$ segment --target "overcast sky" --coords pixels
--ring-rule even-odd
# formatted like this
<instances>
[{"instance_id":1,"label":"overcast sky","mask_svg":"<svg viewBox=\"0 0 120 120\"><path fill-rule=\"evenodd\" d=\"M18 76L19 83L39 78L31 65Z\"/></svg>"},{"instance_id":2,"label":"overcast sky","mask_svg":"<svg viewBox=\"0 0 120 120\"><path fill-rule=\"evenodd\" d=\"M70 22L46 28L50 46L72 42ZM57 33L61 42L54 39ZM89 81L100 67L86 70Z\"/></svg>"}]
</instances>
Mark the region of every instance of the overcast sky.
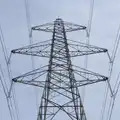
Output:
<instances>
[{"instance_id":1,"label":"overcast sky","mask_svg":"<svg viewBox=\"0 0 120 120\"><path fill-rule=\"evenodd\" d=\"M91 0L29 0L31 22L31 26L38 25L49 22L53 21L59 17L66 21L87 26L89 17L89 9ZM120 23L120 0L95 0L93 17L91 33L90 42L91 44L108 49L110 54L111 54L119 25ZM2 28L5 41L8 53L9 54L12 49L18 48L29 44L29 39L27 25L26 14L24 0L0 0L0 24ZM18 107L19 115L19 120L37 120L37 111L40 103L40 99L42 90L37 88L19 84L15 84L14 87L16 95L16 102ZM84 104L86 112L87 118L89 120L100 120L102 104L104 99L105 83L100 83L89 86L86 87L86 91ZM11 59L11 65L13 77L18 76L31 70L31 61L30 57L26 56L18 55L13 55ZM106 54L102 54L98 55L94 55L89 57L88 68L92 71L99 73L103 75L108 76L109 61ZM0 120L11 120L10 118L6 101L1 84L0 85ZM118 50L113 71L111 83L112 88L116 80L117 75L120 70L119 68L120 62L119 63L120 50ZM52 35L53 34L49 34L41 32L36 32L38 33L33 33L33 43L40 41L51 39ZM118 93L115 104L113 113L112 120L118 120L120 117L120 93ZM68 35L68 38L78 41L86 42L86 37L84 33L78 33L80 32L74 34ZM35 68L37 68L44 64L48 63L48 60L35 57ZM5 76L7 72L4 59L2 50L0 47L0 63L2 66ZM85 66L79 63L83 60L80 56L76 59L72 59L74 64ZM9 87L9 80L6 75L6 81ZM111 100L109 96L108 101Z\"/></svg>"}]
</instances>

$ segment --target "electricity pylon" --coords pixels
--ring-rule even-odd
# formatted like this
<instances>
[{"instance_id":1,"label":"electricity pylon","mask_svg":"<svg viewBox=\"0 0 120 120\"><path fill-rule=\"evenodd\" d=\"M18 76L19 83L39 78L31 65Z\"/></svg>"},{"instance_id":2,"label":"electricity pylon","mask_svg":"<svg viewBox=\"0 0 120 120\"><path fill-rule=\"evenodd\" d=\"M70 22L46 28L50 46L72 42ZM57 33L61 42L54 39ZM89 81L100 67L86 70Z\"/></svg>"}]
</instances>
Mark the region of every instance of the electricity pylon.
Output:
<instances>
[{"instance_id":1,"label":"electricity pylon","mask_svg":"<svg viewBox=\"0 0 120 120\"><path fill-rule=\"evenodd\" d=\"M51 32L53 33L52 38L53 39L49 40L24 47L17 49L12 50L12 53L15 53L29 55L49 58L49 64L38 69L36 69L20 76L13 78L13 81L25 84L32 85L44 88L39 109L37 120L58 120L62 119L71 120L87 120L83 104L82 103L81 98L78 87L103 81L106 81L108 78L104 76L97 73L92 72L83 68L77 67L79 66L72 65L71 61L71 57L73 57L87 55L105 52L107 52L107 49L101 48L95 46L89 45L87 45L83 43L74 41L67 39L66 32L70 32L80 30L86 30L85 26L78 25L63 21L63 20L59 18L54 21L54 23L49 23L33 27L32 26L32 30L36 30L40 31ZM46 80L40 80L41 76L45 75L46 73L46 79L44 78Z\"/></svg>"}]
</instances>

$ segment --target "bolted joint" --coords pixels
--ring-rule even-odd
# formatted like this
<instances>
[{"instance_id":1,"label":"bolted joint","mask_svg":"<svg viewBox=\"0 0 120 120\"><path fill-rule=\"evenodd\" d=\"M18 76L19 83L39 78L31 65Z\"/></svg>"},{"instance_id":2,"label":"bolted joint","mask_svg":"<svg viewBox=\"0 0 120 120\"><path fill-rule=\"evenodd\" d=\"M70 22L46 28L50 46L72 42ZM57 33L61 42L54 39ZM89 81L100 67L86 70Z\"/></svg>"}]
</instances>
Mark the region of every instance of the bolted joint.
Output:
<instances>
[{"instance_id":1,"label":"bolted joint","mask_svg":"<svg viewBox=\"0 0 120 120\"><path fill-rule=\"evenodd\" d=\"M15 50L11 50L11 53L15 53Z\"/></svg>"},{"instance_id":2,"label":"bolted joint","mask_svg":"<svg viewBox=\"0 0 120 120\"><path fill-rule=\"evenodd\" d=\"M108 80L108 77L105 77L104 79L105 81Z\"/></svg>"},{"instance_id":3,"label":"bolted joint","mask_svg":"<svg viewBox=\"0 0 120 120\"><path fill-rule=\"evenodd\" d=\"M84 26L83 29L87 29L88 28Z\"/></svg>"},{"instance_id":4,"label":"bolted joint","mask_svg":"<svg viewBox=\"0 0 120 120\"><path fill-rule=\"evenodd\" d=\"M17 79L13 78L12 80L13 82L17 82Z\"/></svg>"},{"instance_id":5,"label":"bolted joint","mask_svg":"<svg viewBox=\"0 0 120 120\"><path fill-rule=\"evenodd\" d=\"M33 27L30 29L35 30L35 27Z\"/></svg>"},{"instance_id":6,"label":"bolted joint","mask_svg":"<svg viewBox=\"0 0 120 120\"><path fill-rule=\"evenodd\" d=\"M107 52L109 50L105 49L104 48L104 52Z\"/></svg>"}]
</instances>

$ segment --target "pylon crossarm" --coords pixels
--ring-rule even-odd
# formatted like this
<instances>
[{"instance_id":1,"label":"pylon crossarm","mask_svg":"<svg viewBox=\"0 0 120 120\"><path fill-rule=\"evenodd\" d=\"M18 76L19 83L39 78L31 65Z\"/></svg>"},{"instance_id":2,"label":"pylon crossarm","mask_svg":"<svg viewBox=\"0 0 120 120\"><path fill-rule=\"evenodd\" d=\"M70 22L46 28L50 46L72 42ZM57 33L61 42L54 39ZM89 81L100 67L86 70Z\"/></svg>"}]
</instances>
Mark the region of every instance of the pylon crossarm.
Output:
<instances>
[{"instance_id":1,"label":"pylon crossarm","mask_svg":"<svg viewBox=\"0 0 120 120\"><path fill-rule=\"evenodd\" d=\"M45 81L26 81L25 81L18 80L13 82L16 82L28 85L39 87L44 88L45 84Z\"/></svg>"},{"instance_id":2,"label":"pylon crossarm","mask_svg":"<svg viewBox=\"0 0 120 120\"><path fill-rule=\"evenodd\" d=\"M104 81L107 81L105 80L84 80L80 81L76 81L76 85L72 87L79 87L92 84Z\"/></svg>"},{"instance_id":3,"label":"pylon crossarm","mask_svg":"<svg viewBox=\"0 0 120 120\"><path fill-rule=\"evenodd\" d=\"M29 72L17 77L12 79L13 82L16 82L26 84L40 87L44 87L45 85L45 81L41 81L39 80L38 82L38 78L42 77L42 76L47 74L48 70L48 66L47 65L42 67L38 69L36 69L34 70Z\"/></svg>"},{"instance_id":4,"label":"pylon crossarm","mask_svg":"<svg viewBox=\"0 0 120 120\"><path fill-rule=\"evenodd\" d=\"M69 50L69 52L71 57L73 57L87 55L100 53L104 53L108 51L107 49L98 47L96 46L90 45L76 41L70 40L68 40L68 44L70 52Z\"/></svg>"},{"instance_id":5,"label":"pylon crossarm","mask_svg":"<svg viewBox=\"0 0 120 120\"><path fill-rule=\"evenodd\" d=\"M62 76L67 79L69 78L68 74L65 73L65 71L69 70L73 72L75 75L75 77L78 77L82 80L77 80L81 82L83 80L84 80L89 81L87 80L93 81L97 80L100 81L104 81L108 80L108 77L104 76L99 74L86 69L82 68L78 66L72 65L72 68L70 68L65 64L56 64L58 63L54 64L54 68L57 68L58 66L59 69L52 70L53 73L54 71L54 75L58 75ZM82 82L84 83L85 81Z\"/></svg>"},{"instance_id":6,"label":"pylon crossarm","mask_svg":"<svg viewBox=\"0 0 120 120\"><path fill-rule=\"evenodd\" d=\"M35 30L48 32L52 32L53 30L54 23L47 23L45 24L44 24L32 27L32 30Z\"/></svg>"},{"instance_id":7,"label":"pylon crossarm","mask_svg":"<svg viewBox=\"0 0 120 120\"><path fill-rule=\"evenodd\" d=\"M65 31L67 32L69 32L81 30L85 30L87 28L85 26L72 23L64 21ZM68 31L66 31L66 30L67 30Z\"/></svg>"},{"instance_id":8,"label":"pylon crossarm","mask_svg":"<svg viewBox=\"0 0 120 120\"><path fill-rule=\"evenodd\" d=\"M80 30L84 30L87 28L84 26L80 25L68 22L62 21L64 23L65 31L68 32L76 31ZM54 30L53 27L54 29L54 23L47 23L45 24L44 24L32 27L32 30L42 31L47 32L52 32L53 34ZM59 22L59 19L58 20Z\"/></svg>"},{"instance_id":9,"label":"pylon crossarm","mask_svg":"<svg viewBox=\"0 0 120 120\"><path fill-rule=\"evenodd\" d=\"M14 53L26 55L38 56L42 57L47 56L51 55L50 54L51 40L48 40L41 42L30 45L16 49L12 50L11 53Z\"/></svg>"},{"instance_id":10,"label":"pylon crossarm","mask_svg":"<svg viewBox=\"0 0 120 120\"><path fill-rule=\"evenodd\" d=\"M76 80L76 86L78 87L91 84L99 82L106 81L108 80L108 78L104 76L97 73L95 73L91 71L87 70L83 68L81 68L77 66L73 66L73 71L76 78L75 82Z\"/></svg>"},{"instance_id":11,"label":"pylon crossarm","mask_svg":"<svg viewBox=\"0 0 120 120\"><path fill-rule=\"evenodd\" d=\"M85 69L81 68L77 66L72 66L73 68L72 70L74 74L75 75L76 79L74 79L75 78L71 78L75 80L72 81L75 81L75 86L72 86L73 88L82 86L91 84L104 81L108 80L108 78L97 73L92 72ZM38 69L36 69L34 70L17 77L12 79L15 82L17 82L30 85L41 87L44 87L46 82L44 81L39 80L38 82L38 79L44 75L46 75L48 71L48 65L42 67ZM69 77L67 73L66 74L66 70L69 69L64 65L56 64L53 68L57 67L58 65L59 69L55 69L51 70L53 74L52 73L51 79L52 79L63 84L63 82L65 86L63 87L68 88L70 88L71 87L68 81L66 83L65 79L70 79L69 78ZM64 86L58 86L54 85L55 84L51 83L51 88L53 84L54 87L54 89L58 89ZM60 76L61 76L61 78L57 77ZM64 79L60 79L63 77ZM77 77L78 78L79 78L78 80Z\"/></svg>"},{"instance_id":12,"label":"pylon crossarm","mask_svg":"<svg viewBox=\"0 0 120 120\"><path fill-rule=\"evenodd\" d=\"M15 49L10 52L14 53L26 55L36 56L41 57L45 57L49 58L50 54L51 41L50 40L48 41L42 42L31 45L16 49ZM70 48L69 53L71 57L73 57L87 55L95 54L100 53L107 52L107 49L102 48L90 45L89 45L82 43L70 40L68 42L69 50ZM62 47L60 51L54 51L54 55L58 54L65 55L62 52ZM55 56L56 58L60 58L59 56ZM60 46L58 43L56 46Z\"/></svg>"}]
</instances>

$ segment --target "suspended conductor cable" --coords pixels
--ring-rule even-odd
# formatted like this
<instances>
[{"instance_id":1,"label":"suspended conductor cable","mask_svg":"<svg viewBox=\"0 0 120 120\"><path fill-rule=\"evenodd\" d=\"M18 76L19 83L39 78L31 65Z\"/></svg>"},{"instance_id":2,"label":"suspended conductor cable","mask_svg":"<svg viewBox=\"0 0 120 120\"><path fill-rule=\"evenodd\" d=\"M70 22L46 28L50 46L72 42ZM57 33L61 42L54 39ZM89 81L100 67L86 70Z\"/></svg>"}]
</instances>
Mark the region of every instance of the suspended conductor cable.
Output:
<instances>
[{"instance_id":1,"label":"suspended conductor cable","mask_svg":"<svg viewBox=\"0 0 120 120\"><path fill-rule=\"evenodd\" d=\"M108 83L109 83L106 89L105 96L105 100L103 104L102 118L101 120L105 119L104 118L104 115L106 107L108 94L110 83L111 78L112 74L113 68L114 63L118 48L120 40L120 25L117 32L117 34L116 39L114 44L113 51L111 56L111 58L109 54L110 61L109 70L109 76ZM112 99L114 99L114 98L113 92L111 97L113 97L113 98L111 98L108 111L108 116L109 116L110 107L112 104ZM112 91L112 89L110 90ZM106 117L108 118L110 117Z\"/></svg>"},{"instance_id":2,"label":"suspended conductor cable","mask_svg":"<svg viewBox=\"0 0 120 120\"><path fill-rule=\"evenodd\" d=\"M0 69L2 76L4 80L4 84L2 81L2 77L1 79L1 83L4 91L4 93L6 97L8 107L11 118L11 120L14 120L15 117L12 117L15 115L12 114L12 110L10 106L8 95L8 88L5 80L4 73L3 73L1 65L0 64ZM0 41L2 48L5 60L6 64L7 62L7 58L8 60L7 55L7 50L5 45L4 38L1 26L0 24ZM7 64L7 70L9 74L11 72L8 70L8 66Z\"/></svg>"},{"instance_id":3,"label":"suspended conductor cable","mask_svg":"<svg viewBox=\"0 0 120 120\"><path fill-rule=\"evenodd\" d=\"M4 82L3 81L2 78L5 79L4 74L3 74L3 71L0 63L0 72L1 72L1 75L0 78L1 78L0 80L1 80L1 84L3 88L3 90L6 97L7 97L7 93L8 93L8 88L7 88L7 85L4 79ZM2 76L2 77L1 77Z\"/></svg>"},{"instance_id":4,"label":"suspended conductor cable","mask_svg":"<svg viewBox=\"0 0 120 120\"><path fill-rule=\"evenodd\" d=\"M117 94L120 84L120 79L119 81L120 75L120 71L119 74L118 74L116 82L113 90L115 95Z\"/></svg>"},{"instance_id":5,"label":"suspended conductor cable","mask_svg":"<svg viewBox=\"0 0 120 120\"><path fill-rule=\"evenodd\" d=\"M14 117L13 117L12 110L11 110L10 104L9 104L9 99L8 99L7 95L8 94L6 90L6 85L5 86L3 81L5 81L5 80L3 80L4 79L4 75L0 64L0 72L1 72L1 75L0 75L0 80L3 90L4 93L6 98L6 101L7 101L7 106L8 106L9 112L10 113L11 120L14 120ZM3 78L3 79L2 78Z\"/></svg>"},{"instance_id":6,"label":"suspended conductor cable","mask_svg":"<svg viewBox=\"0 0 120 120\"><path fill-rule=\"evenodd\" d=\"M0 37L0 41L2 48L5 60L7 67L8 74L10 78L11 74L10 69L8 65L8 56L6 47L4 38L1 26L0 24L0 35L1 33Z\"/></svg>"},{"instance_id":7,"label":"suspended conductor cable","mask_svg":"<svg viewBox=\"0 0 120 120\"><path fill-rule=\"evenodd\" d=\"M116 83L115 83L113 91L114 91L114 97L111 98L111 104L109 105L108 118L107 120L111 120L112 115L113 111L116 98L118 91L120 87L120 71L117 77Z\"/></svg>"},{"instance_id":8,"label":"suspended conductor cable","mask_svg":"<svg viewBox=\"0 0 120 120\"><path fill-rule=\"evenodd\" d=\"M117 51L119 46L120 38L120 24L117 32L117 36L116 40L114 44L114 48L112 54L112 58L111 56L113 62L116 56Z\"/></svg>"},{"instance_id":9,"label":"suspended conductor cable","mask_svg":"<svg viewBox=\"0 0 120 120\"><path fill-rule=\"evenodd\" d=\"M31 24L31 19L30 12L30 8L28 0L24 0L25 2L26 18L27 20L27 26L29 34L29 38L30 50L32 54L31 46L33 43L32 33ZM35 57L31 56L32 68L33 71L35 68L34 58ZM38 107L37 102L37 94L36 97L36 107L38 112L38 108L37 105ZM33 75L33 77L34 77L34 76ZM35 93L36 93L36 92L35 91Z\"/></svg>"},{"instance_id":10,"label":"suspended conductor cable","mask_svg":"<svg viewBox=\"0 0 120 120\"><path fill-rule=\"evenodd\" d=\"M108 113L107 120L111 120L112 115L115 103L115 102L117 95L120 85L120 71L117 77L116 83L113 90L114 91L114 95L115 96L111 97L111 101L110 101Z\"/></svg>"},{"instance_id":11,"label":"suspended conductor cable","mask_svg":"<svg viewBox=\"0 0 120 120\"><path fill-rule=\"evenodd\" d=\"M114 92L115 96L116 96L120 87L120 71L117 78L117 81L115 82L119 83L114 87ZM116 89L116 90L115 91L115 89Z\"/></svg>"},{"instance_id":12,"label":"suspended conductor cable","mask_svg":"<svg viewBox=\"0 0 120 120\"><path fill-rule=\"evenodd\" d=\"M93 16L94 6L94 0L91 0L90 4L90 8L89 17L87 30L86 33L87 31L87 36L89 39L90 36L92 23Z\"/></svg>"},{"instance_id":13,"label":"suspended conductor cable","mask_svg":"<svg viewBox=\"0 0 120 120\"><path fill-rule=\"evenodd\" d=\"M30 15L29 9L31 9L29 7L28 0L24 0L25 4L26 16L27 22L27 26L29 33L29 38L33 37L31 35L31 23L30 18L31 20ZM30 44L32 41L32 39L30 39Z\"/></svg>"},{"instance_id":14,"label":"suspended conductor cable","mask_svg":"<svg viewBox=\"0 0 120 120\"><path fill-rule=\"evenodd\" d=\"M0 24L0 35L1 33L0 37L0 41L2 48L5 60L6 64L9 77L10 78L11 78L11 73L8 63L8 55L6 47L4 38L1 26ZM10 80L11 80L12 79L10 79Z\"/></svg>"},{"instance_id":15,"label":"suspended conductor cable","mask_svg":"<svg viewBox=\"0 0 120 120\"><path fill-rule=\"evenodd\" d=\"M31 17L30 18L29 5L28 0L24 0L25 2L25 8L26 12L27 26L29 34L29 41L31 47L32 42L33 44L32 36L31 23L30 19ZM33 56L31 56L32 64L32 69L34 69L34 61ZM30 48L30 49L31 49L32 48Z\"/></svg>"},{"instance_id":16,"label":"suspended conductor cable","mask_svg":"<svg viewBox=\"0 0 120 120\"><path fill-rule=\"evenodd\" d=\"M115 60L116 54L118 50L120 39L120 26L119 26L117 34L117 37L115 42L113 51L112 56L112 61L113 61ZM115 95L111 98L111 102L109 106L108 115L108 120L112 119L111 118L113 109L116 96L116 94L113 94ZM116 83L113 90L115 93L116 86L117 88L117 83L119 79L119 73L118 75L118 79L117 77ZM112 66L113 66L113 62L112 62ZM118 83L118 85L119 85L119 84Z\"/></svg>"},{"instance_id":17,"label":"suspended conductor cable","mask_svg":"<svg viewBox=\"0 0 120 120\"><path fill-rule=\"evenodd\" d=\"M1 33L0 38L1 36L0 41L1 43L4 56L7 67L7 69L9 77L11 77L11 71L8 64L8 55L6 47L4 38L1 26L0 24L0 35Z\"/></svg>"},{"instance_id":18,"label":"suspended conductor cable","mask_svg":"<svg viewBox=\"0 0 120 120\"><path fill-rule=\"evenodd\" d=\"M6 47L4 38L1 26L0 24L0 34L1 32L0 39L0 43L1 43L4 56L7 68L8 76L11 83L12 86L11 77L12 79L12 71L11 73L10 62L8 65L8 56ZM7 101L9 105L8 106L9 110L10 108L12 112L13 111L13 107L12 102L10 97L10 93L8 89L7 96ZM18 112L17 114L18 109L16 109L16 104L14 104L16 114L17 118L17 120L18 120ZM15 101L15 98L12 99ZM5 82L5 79L4 80ZM10 114L11 114L11 113L10 112ZM15 120L15 117L14 118ZM13 118L12 117L12 119L13 119Z\"/></svg>"},{"instance_id":19,"label":"suspended conductor cable","mask_svg":"<svg viewBox=\"0 0 120 120\"><path fill-rule=\"evenodd\" d=\"M8 60L7 55L7 50L5 45L4 38L1 26L0 24L0 32L1 36L0 34L0 40L2 47L2 48L4 55L6 63L7 63L7 58Z\"/></svg>"},{"instance_id":20,"label":"suspended conductor cable","mask_svg":"<svg viewBox=\"0 0 120 120\"><path fill-rule=\"evenodd\" d=\"M2 82L4 86L5 90L5 94L8 95L8 89L7 84L5 80L5 79L2 68L1 63L0 65L0 70L1 74L4 79L4 81Z\"/></svg>"},{"instance_id":21,"label":"suspended conductor cable","mask_svg":"<svg viewBox=\"0 0 120 120\"><path fill-rule=\"evenodd\" d=\"M89 7L90 11L89 9L89 15L88 26L86 30L87 40L86 39L86 43L89 47L90 39L91 28L93 15L94 5L94 0L93 0L91 1L90 2L90 9ZM88 57L86 54L85 59L85 69L87 69L88 65ZM83 94L83 100L84 102L85 92L85 85L83 88L83 92L82 90Z\"/></svg>"},{"instance_id":22,"label":"suspended conductor cable","mask_svg":"<svg viewBox=\"0 0 120 120\"><path fill-rule=\"evenodd\" d=\"M11 52L8 58L7 64L9 65L11 61L12 53L13 52Z\"/></svg>"},{"instance_id":23,"label":"suspended conductor cable","mask_svg":"<svg viewBox=\"0 0 120 120\"><path fill-rule=\"evenodd\" d=\"M112 115L115 103L116 98L120 85L120 81L119 80L120 76L120 72L119 72L116 83L116 86L115 84L113 91L114 89L114 96L110 98L112 99L110 101L108 113L107 120L111 120ZM117 83L118 83L118 84L117 85Z\"/></svg>"}]
</instances>

